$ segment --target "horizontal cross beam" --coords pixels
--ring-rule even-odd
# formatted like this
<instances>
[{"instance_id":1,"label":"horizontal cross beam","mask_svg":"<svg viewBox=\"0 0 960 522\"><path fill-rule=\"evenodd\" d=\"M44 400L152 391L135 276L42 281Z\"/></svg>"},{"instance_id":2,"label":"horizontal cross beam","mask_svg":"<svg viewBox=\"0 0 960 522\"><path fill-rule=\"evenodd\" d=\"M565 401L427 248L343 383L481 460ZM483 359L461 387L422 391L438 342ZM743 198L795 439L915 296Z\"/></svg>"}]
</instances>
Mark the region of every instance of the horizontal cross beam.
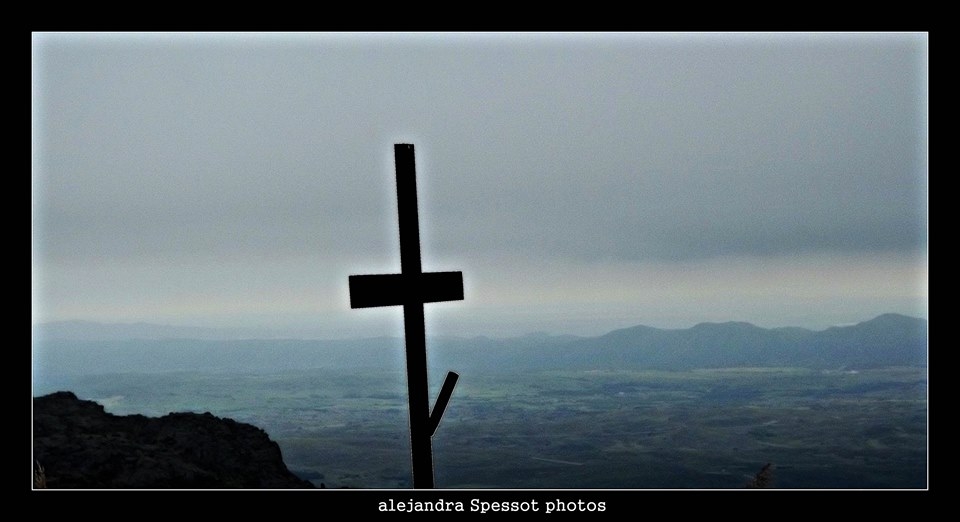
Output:
<instances>
[{"instance_id":1,"label":"horizontal cross beam","mask_svg":"<svg viewBox=\"0 0 960 522\"><path fill-rule=\"evenodd\" d=\"M440 272L358 275L349 275L350 308L363 308L464 300L462 272Z\"/></svg>"}]
</instances>

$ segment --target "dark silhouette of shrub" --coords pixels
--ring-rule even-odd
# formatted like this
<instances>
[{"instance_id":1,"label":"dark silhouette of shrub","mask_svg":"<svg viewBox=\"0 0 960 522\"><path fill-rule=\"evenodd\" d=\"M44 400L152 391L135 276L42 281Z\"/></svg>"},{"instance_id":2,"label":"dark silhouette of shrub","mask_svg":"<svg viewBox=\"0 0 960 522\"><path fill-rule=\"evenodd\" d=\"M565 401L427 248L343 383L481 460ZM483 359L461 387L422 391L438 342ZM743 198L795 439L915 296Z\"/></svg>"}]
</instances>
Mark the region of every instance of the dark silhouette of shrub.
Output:
<instances>
[{"instance_id":1,"label":"dark silhouette of shrub","mask_svg":"<svg viewBox=\"0 0 960 522\"><path fill-rule=\"evenodd\" d=\"M771 488L773 480L773 470L772 463L768 463L761 468L761 470L746 484L745 488L756 489Z\"/></svg>"}]
</instances>

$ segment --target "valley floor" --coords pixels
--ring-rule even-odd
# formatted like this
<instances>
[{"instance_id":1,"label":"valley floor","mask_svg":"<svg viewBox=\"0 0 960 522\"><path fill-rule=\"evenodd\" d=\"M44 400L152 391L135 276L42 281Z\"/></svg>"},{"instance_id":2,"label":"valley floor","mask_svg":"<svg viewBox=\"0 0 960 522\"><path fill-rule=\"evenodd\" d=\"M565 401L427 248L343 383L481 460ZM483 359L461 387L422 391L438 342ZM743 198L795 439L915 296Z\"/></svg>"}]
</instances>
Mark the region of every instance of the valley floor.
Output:
<instances>
[{"instance_id":1,"label":"valley floor","mask_svg":"<svg viewBox=\"0 0 960 522\"><path fill-rule=\"evenodd\" d=\"M597 371L462 375L434 440L436 484L445 488L571 488L575 489L694 488L741 488L767 463L772 463L774 488L925 488L927 484L927 406L926 369L894 368L855 371L827 371L798 368L738 368L681 372L633 371ZM289 469L320 486L362 488L411 488L406 393L402 374L307 370L274 374L182 373L128 374L51 379L34 388L35 396L66 388L83 398L98 400L112 413L162 415L172 411L207 412L260 426L280 445ZM442 376L432 375L434 398Z\"/></svg>"}]
</instances>

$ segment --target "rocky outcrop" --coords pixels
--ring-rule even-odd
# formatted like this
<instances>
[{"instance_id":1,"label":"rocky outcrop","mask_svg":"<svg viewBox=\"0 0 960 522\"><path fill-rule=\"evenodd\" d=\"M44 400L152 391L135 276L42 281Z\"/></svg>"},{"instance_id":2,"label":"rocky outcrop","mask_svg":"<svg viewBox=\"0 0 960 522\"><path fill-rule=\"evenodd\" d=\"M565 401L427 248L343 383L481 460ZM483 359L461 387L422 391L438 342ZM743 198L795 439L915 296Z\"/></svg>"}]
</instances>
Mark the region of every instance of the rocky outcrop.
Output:
<instances>
[{"instance_id":1,"label":"rocky outcrop","mask_svg":"<svg viewBox=\"0 0 960 522\"><path fill-rule=\"evenodd\" d=\"M99 403L78 399L72 392L59 392L33 399L34 459L44 469L46 488L112 488L135 489L182 488L312 488L312 484L295 476L284 464L279 446L261 428L208 414L172 413L156 419L139 415L119 416L107 413Z\"/></svg>"}]
</instances>

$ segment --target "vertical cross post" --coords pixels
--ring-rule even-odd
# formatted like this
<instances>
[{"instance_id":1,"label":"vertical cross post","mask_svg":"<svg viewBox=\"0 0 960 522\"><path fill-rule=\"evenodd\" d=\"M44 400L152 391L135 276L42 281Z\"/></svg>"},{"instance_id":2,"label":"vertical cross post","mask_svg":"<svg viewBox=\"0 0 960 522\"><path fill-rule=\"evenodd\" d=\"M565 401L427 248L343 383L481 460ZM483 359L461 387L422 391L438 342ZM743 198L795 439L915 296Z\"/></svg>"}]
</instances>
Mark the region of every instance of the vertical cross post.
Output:
<instances>
[{"instance_id":1,"label":"vertical cross post","mask_svg":"<svg viewBox=\"0 0 960 522\"><path fill-rule=\"evenodd\" d=\"M358 308L403 305L404 318L406 362L413 476L414 488L434 488L432 446L431 439L437 428L458 377L455 372L448 372L435 407L431 412L429 402L423 303L458 300L463 300L462 272L435 272L423 273L421 265L414 148L413 144L395 144L395 158L401 261L401 274L354 275L349 277L351 308Z\"/></svg>"}]
</instances>

